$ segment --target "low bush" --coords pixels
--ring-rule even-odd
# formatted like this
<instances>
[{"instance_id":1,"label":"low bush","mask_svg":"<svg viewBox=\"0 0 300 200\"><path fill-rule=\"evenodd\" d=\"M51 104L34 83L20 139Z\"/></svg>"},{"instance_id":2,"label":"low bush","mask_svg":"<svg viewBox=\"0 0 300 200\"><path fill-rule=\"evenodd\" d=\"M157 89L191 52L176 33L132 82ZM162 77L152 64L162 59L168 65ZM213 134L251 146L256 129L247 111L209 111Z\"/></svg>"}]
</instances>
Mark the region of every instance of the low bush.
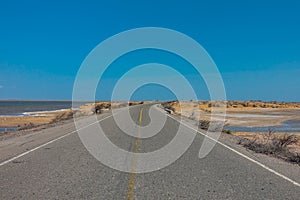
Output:
<instances>
[{"instance_id":1,"label":"low bush","mask_svg":"<svg viewBox=\"0 0 300 200\"><path fill-rule=\"evenodd\" d=\"M232 131L230 130L225 130L224 128L223 133L230 134L232 134Z\"/></svg>"},{"instance_id":2,"label":"low bush","mask_svg":"<svg viewBox=\"0 0 300 200\"><path fill-rule=\"evenodd\" d=\"M174 113L175 111L175 110L172 106L172 102L167 102L160 104L162 105L164 109L168 109L173 111Z\"/></svg>"},{"instance_id":3,"label":"low bush","mask_svg":"<svg viewBox=\"0 0 300 200\"><path fill-rule=\"evenodd\" d=\"M199 120L198 128L205 130L209 130L208 129L210 125L210 121L206 120Z\"/></svg>"},{"instance_id":4,"label":"low bush","mask_svg":"<svg viewBox=\"0 0 300 200\"><path fill-rule=\"evenodd\" d=\"M274 156L282 158L291 162L297 163L300 164L300 154L291 152L289 148L289 145L295 144L298 142L298 138L294 135L285 134L283 135L276 135L271 131L269 131L269 132L266 136L262 138L258 138L257 136L251 139L244 138L240 138L239 142L238 143L247 148L257 153L261 153L269 155L274 155Z\"/></svg>"}]
</instances>

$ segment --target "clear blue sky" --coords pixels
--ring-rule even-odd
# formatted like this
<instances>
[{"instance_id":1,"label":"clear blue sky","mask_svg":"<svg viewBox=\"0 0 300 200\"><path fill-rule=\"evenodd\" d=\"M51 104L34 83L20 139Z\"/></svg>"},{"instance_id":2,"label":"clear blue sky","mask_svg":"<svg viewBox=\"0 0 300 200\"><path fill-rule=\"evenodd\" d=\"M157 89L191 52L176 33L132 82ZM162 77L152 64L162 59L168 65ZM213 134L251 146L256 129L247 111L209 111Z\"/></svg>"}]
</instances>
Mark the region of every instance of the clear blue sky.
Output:
<instances>
[{"instance_id":1,"label":"clear blue sky","mask_svg":"<svg viewBox=\"0 0 300 200\"><path fill-rule=\"evenodd\" d=\"M295 101L300 101L300 13L300 1L264 1L260 0L244 1L237 0L217 1L164 1L160 0L148 1L133 0L129 1L32 1L10 1L0 2L0 99L71 99L73 82L77 71L86 55L100 42L117 33L133 28L151 26L170 28L184 33L198 41L208 52L214 60L222 74L227 92L228 99L244 100L249 99ZM156 86L150 87L146 86L144 90L154 91L155 87L159 92L155 92L157 98L167 99L166 95L159 95L163 89ZM116 78L113 73L107 73L107 85L114 83L110 80ZM204 100L208 97L206 93L199 90L197 95ZM143 96L137 92L134 98L152 98L152 96ZM104 90L103 94L99 93L99 98L105 98L110 93ZM193 81L198 82L191 72L186 72L187 75L194 77Z\"/></svg>"}]
</instances>

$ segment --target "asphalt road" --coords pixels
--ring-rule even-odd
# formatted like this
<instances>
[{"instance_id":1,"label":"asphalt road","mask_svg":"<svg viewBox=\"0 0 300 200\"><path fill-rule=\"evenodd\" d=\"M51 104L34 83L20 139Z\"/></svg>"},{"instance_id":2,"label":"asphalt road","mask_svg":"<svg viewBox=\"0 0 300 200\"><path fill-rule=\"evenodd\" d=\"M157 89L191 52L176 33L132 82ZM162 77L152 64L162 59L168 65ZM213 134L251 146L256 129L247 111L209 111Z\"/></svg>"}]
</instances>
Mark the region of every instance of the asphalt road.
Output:
<instances>
[{"instance_id":1,"label":"asphalt road","mask_svg":"<svg viewBox=\"0 0 300 200\"><path fill-rule=\"evenodd\" d=\"M16 150L15 155L8 154L3 151L7 146L0 146L1 153L0 178L0 199L211 199L300 199L300 187L274 173L219 144L216 145L209 155L202 159L198 158L199 149L204 139L203 135L197 134L191 146L180 158L170 165L160 170L143 174L127 173L118 171L104 165L93 157L85 148L75 130L74 125L66 125L60 128L45 129L41 136L34 134L35 139L42 137L49 141L54 138L44 136L48 132L57 133L56 137L64 136L56 140L14 159L13 156L34 148L29 146L25 149ZM157 135L147 139L135 138L124 133L116 124L113 118L108 115L98 123L100 123L107 136L114 144L127 151L134 152L150 152L161 148L174 138L179 125L178 121L168 117L165 126ZM150 105L131 107L131 116L137 125L145 126L150 123L149 110ZM16 149L21 148L19 143L15 143ZM13 158L10 162L2 163L9 158ZM184 127L187 134L191 129ZM14 138L14 143L19 139ZM130 119L124 118L125 121Z\"/></svg>"}]
</instances>

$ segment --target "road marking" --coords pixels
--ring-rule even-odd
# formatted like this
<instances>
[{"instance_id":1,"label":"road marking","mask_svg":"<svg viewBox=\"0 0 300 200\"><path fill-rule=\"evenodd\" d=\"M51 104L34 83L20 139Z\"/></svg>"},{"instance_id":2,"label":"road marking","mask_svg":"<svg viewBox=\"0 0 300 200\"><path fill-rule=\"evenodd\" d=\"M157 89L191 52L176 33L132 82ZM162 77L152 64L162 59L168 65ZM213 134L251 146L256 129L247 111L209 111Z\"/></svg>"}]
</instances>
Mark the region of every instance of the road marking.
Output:
<instances>
[{"instance_id":1,"label":"road marking","mask_svg":"<svg viewBox=\"0 0 300 200\"><path fill-rule=\"evenodd\" d=\"M299 187L300 187L300 183L297 182L278 172L259 162L240 152L225 144L203 133L191 126L185 123L180 121L174 117L170 115L167 115L171 118L187 127L208 138L213 141L230 150L235 153L252 162L258 165L272 173L278 176L295 185ZM162 112L166 114L166 113L162 111Z\"/></svg>"},{"instance_id":2,"label":"road marking","mask_svg":"<svg viewBox=\"0 0 300 200\"><path fill-rule=\"evenodd\" d=\"M263 164L234 149L223 143L210 137L189 125L180 121L172 116L170 115L166 115L178 122L204 136L219 144L235 153L252 162L258 165L272 173L299 187L300 187L300 183L297 182L274 170ZM0 162L0 166L2 166L11 162L30 153L39 149L45 146L64 138L72 134L78 132L75 130L71 132L52 140L39 146L25 152L5 161L1 163ZM102 119L88 125L77 130L80 130L81 130L97 123L109 118L113 116L113 114ZM135 173L130 173L133 177L133 184L131 187L132 192L131 193L133 198L133 193L134 183ZM142 119L142 112L140 112L140 123ZM139 148L139 141L139 139L137 144L137 141L136 143ZM159 110L165 114L167 114L159 109L157 110ZM135 148L135 150L138 150L138 148ZM135 162L135 166L136 168L136 164ZM136 170L132 170L133 172ZM141 110L142 111L143 107Z\"/></svg>"},{"instance_id":3,"label":"road marking","mask_svg":"<svg viewBox=\"0 0 300 200\"><path fill-rule=\"evenodd\" d=\"M95 124L100 122L113 116L114 115L109 115L111 116L108 116L102 119L92 123L88 125L81 128L75 130L64 135L50 141L39 146L25 152L16 156L5 161L1 163L0 162L0 167L13 161L28 154L41 148L52 143L64 138L74 133L75 133L79 130L81 130Z\"/></svg>"},{"instance_id":4,"label":"road marking","mask_svg":"<svg viewBox=\"0 0 300 200\"><path fill-rule=\"evenodd\" d=\"M72 134L78 132L76 131L81 130L95 124L100 122L117 114L122 111L116 113L106 117L102 119L88 125L81 128L75 130L71 132L59 137L41 145L25 152L16 156L1 163L0 162L0 167L15 160L28 154L45 146L52 143L64 138ZM137 107L142 105L136 105L134 106L129 107L129 109L132 109L133 107ZM122 109L123 110L125 108L120 108L120 110Z\"/></svg>"},{"instance_id":5,"label":"road marking","mask_svg":"<svg viewBox=\"0 0 300 200\"><path fill-rule=\"evenodd\" d=\"M134 188L135 180L136 172L135 174L137 162L137 155L140 145L140 125L141 127L142 118L143 108L141 108L139 116L139 125L138 130L137 137L135 141L134 154L132 166L130 176L128 185L127 200L132 200L133 198Z\"/></svg>"}]
</instances>

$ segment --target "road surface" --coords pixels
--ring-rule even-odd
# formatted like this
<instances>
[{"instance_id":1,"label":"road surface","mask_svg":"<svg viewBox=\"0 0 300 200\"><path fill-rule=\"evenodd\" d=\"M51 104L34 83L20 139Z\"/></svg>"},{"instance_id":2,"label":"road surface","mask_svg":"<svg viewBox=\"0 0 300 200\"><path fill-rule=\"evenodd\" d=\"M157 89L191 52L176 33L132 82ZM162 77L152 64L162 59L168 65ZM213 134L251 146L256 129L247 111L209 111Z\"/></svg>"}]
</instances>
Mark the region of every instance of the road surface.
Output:
<instances>
[{"instance_id":1,"label":"road surface","mask_svg":"<svg viewBox=\"0 0 300 200\"><path fill-rule=\"evenodd\" d=\"M221 145L217 144L207 157L203 159L198 158L199 149L204 138L202 134L197 134L191 146L179 159L169 166L158 171L143 174L125 173L107 167L90 155L80 140L73 123L64 126L43 130L43 133L31 135L33 139L28 142L18 143L19 138L13 138L12 142L0 143L1 156L0 175L0 199L211 199L300 199L300 186L273 172ZM164 127L155 137L144 139L138 139L124 134L109 114L105 115L99 122L107 134L108 138L116 145L125 150L133 152L149 152L159 149L170 142L175 135L180 123L169 116ZM151 105L132 106L130 112L133 120L142 126L147 125L150 120L148 112ZM186 132L191 131L187 126ZM17 156L24 152L25 154Z\"/></svg>"}]
</instances>

